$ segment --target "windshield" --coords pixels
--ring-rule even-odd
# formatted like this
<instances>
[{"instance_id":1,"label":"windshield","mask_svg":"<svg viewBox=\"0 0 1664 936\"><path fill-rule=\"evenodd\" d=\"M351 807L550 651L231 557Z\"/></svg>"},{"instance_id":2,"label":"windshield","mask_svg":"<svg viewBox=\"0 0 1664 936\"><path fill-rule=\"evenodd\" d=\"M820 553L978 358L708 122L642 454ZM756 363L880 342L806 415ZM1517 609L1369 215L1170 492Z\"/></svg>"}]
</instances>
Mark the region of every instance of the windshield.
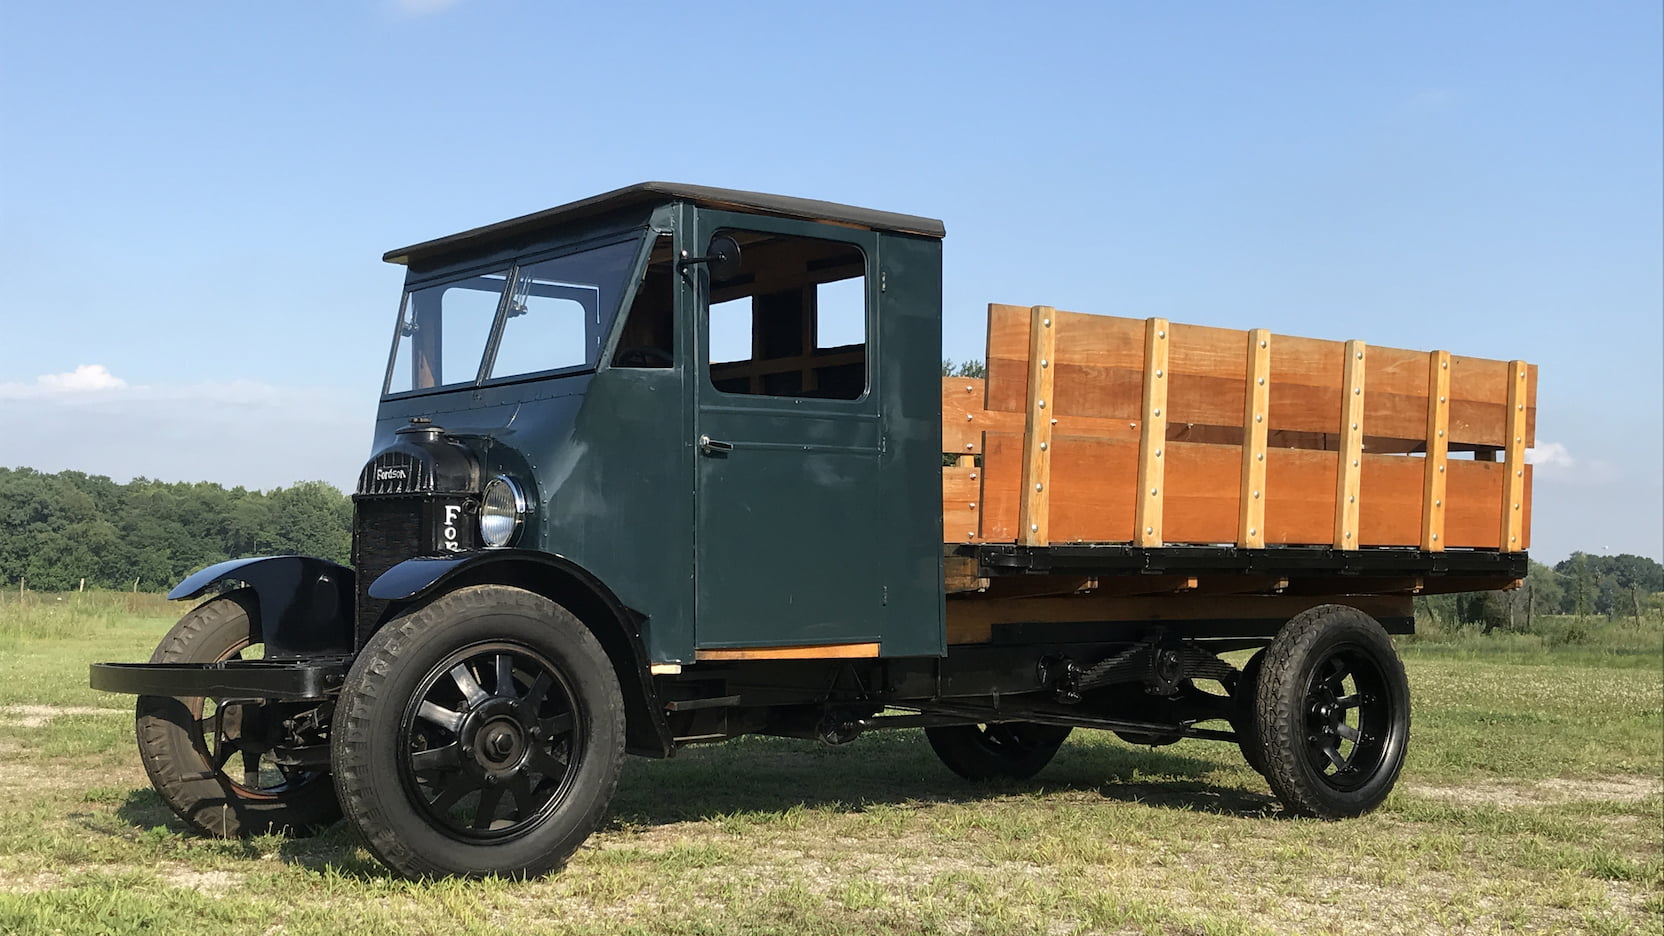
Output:
<instances>
[{"instance_id":1,"label":"windshield","mask_svg":"<svg viewBox=\"0 0 1664 936\"><path fill-rule=\"evenodd\" d=\"M408 290L404 297L384 392L388 394L468 385L523 376L594 368L605 335L623 296L641 242L631 239L532 263L465 275Z\"/></svg>"}]
</instances>

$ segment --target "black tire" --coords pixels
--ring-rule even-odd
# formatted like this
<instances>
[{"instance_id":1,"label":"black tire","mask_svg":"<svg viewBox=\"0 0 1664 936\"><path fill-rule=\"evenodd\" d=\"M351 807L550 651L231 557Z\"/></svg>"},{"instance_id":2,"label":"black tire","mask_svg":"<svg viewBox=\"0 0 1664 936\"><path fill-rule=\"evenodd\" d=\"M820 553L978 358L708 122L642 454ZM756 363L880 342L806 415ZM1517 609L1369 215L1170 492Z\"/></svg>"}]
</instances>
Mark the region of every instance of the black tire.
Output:
<instances>
[{"instance_id":1,"label":"black tire","mask_svg":"<svg viewBox=\"0 0 1664 936\"><path fill-rule=\"evenodd\" d=\"M581 621L556 603L523 589L491 585L462 588L385 624L365 645L347 676L337 707L331 744L336 787L346 814L373 853L392 870L409 877L535 877L559 868L597 827L616 787L624 755L625 711L617 677L603 648Z\"/></svg>"},{"instance_id":2,"label":"black tire","mask_svg":"<svg viewBox=\"0 0 1664 936\"><path fill-rule=\"evenodd\" d=\"M227 838L277 832L307 835L341 818L334 789L326 772L277 768L255 751L239 757L236 740L222 736L212 718L204 719L205 699L139 696L135 705L135 730L141 761L158 795L185 823L204 835ZM243 589L212 598L186 613L161 641L151 658L151 663L208 663L236 658L260 641L253 590ZM211 744L205 726L215 735ZM225 768L235 767L235 779Z\"/></svg>"},{"instance_id":3,"label":"black tire","mask_svg":"<svg viewBox=\"0 0 1664 936\"><path fill-rule=\"evenodd\" d=\"M1244 666L1232 693L1232 715L1230 720L1241 752L1249 765L1263 776L1266 772L1264 749L1259 737L1255 713L1258 687L1266 653L1262 648L1254 654Z\"/></svg>"},{"instance_id":4,"label":"black tire","mask_svg":"<svg viewBox=\"0 0 1664 936\"><path fill-rule=\"evenodd\" d=\"M1021 780L1033 777L1051 761L1072 729L1068 727L1021 722L1008 722L983 725L961 725L926 728L925 732L930 745L941 761L957 775L973 781L1000 780Z\"/></svg>"},{"instance_id":5,"label":"black tire","mask_svg":"<svg viewBox=\"0 0 1664 936\"><path fill-rule=\"evenodd\" d=\"M1327 819L1355 817L1373 810L1387 797L1399 776L1408 743L1410 723L1409 691L1404 669L1385 630L1370 616L1348 606L1323 605L1304 612L1286 624L1266 650L1256 694L1255 720L1269 784L1290 813Z\"/></svg>"}]
</instances>

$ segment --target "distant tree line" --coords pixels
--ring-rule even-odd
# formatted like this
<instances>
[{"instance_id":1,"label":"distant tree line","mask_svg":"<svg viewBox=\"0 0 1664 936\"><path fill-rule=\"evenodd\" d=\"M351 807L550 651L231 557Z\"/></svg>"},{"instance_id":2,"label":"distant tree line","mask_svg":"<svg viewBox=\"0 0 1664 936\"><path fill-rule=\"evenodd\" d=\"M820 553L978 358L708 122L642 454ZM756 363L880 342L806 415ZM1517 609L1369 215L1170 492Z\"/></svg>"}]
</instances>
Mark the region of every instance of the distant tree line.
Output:
<instances>
[{"instance_id":1,"label":"distant tree line","mask_svg":"<svg viewBox=\"0 0 1664 936\"><path fill-rule=\"evenodd\" d=\"M87 587L155 590L167 589L195 569L229 558L268 554L306 554L346 564L350 548L351 506L350 497L324 482L303 482L266 492L205 482L171 483L139 478L121 485L108 478L74 471L47 474L26 468L0 470L0 581L46 592L76 589L84 578Z\"/></svg>"},{"instance_id":2,"label":"distant tree line","mask_svg":"<svg viewBox=\"0 0 1664 936\"><path fill-rule=\"evenodd\" d=\"M1445 624L1480 624L1486 632L1498 629L1523 630L1534 617L1545 615L1601 616L1610 618L1639 617L1664 603L1664 566L1652 559L1630 554L1599 556L1578 552L1551 567L1532 561L1523 587L1510 591L1431 596L1418 601L1423 611Z\"/></svg>"}]
</instances>

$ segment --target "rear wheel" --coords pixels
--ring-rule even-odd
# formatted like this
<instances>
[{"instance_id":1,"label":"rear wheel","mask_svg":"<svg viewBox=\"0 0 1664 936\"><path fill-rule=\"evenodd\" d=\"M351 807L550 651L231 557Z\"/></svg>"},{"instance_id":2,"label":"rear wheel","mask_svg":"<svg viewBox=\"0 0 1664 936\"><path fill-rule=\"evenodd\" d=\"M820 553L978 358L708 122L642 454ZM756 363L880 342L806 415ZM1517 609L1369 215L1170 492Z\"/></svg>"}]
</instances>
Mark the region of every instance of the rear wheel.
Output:
<instances>
[{"instance_id":1,"label":"rear wheel","mask_svg":"<svg viewBox=\"0 0 1664 936\"><path fill-rule=\"evenodd\" d=\"M475 586L452 592L383 626L367 643L348 675L336 710L332 756L340 802L372 852L392 869L410 877L469 876L537 876L558 868L595 829L615 789L623 757L625 718L621 693L611 662L592 633L566 609L534 593L504 586Z\"/></svg>"},{"instance_id":2,"label":"rear wheel","mask_svg":"<svg viewBox=\"0 0 1664 936\"><path fill-rule=\"evenodd\" d=\"M142 763L157 793L182 820L201 833L217 837L247 836L275 831L308 834L339 819L341 813L327 772L277 765L266 748L265 703L221 703L212 699L139 696L136 702L136 735ZM209 600L189 611L162 640L151 659L152 663L209 663L257 656L260 650L254 592L244 588Z\"/></svg>"},{"instance_id":3,"label":"rear wheel","mask_svg":"<svg viewBox=\"0 0 1664 936\"><path fill-rule=\"evenodd\" d=\"M1068 727L1022 722L1008 722L982 725L961 725L927 728L925 732L932 749L948 768L964 778L977 781L997 779L1029 779L1050 762L1072 729Z\"/></svg>"},{"instance_id":4,"label":"rear wheel","mask_svg":"<svg viewBox=\"0 0 1664 936\"><path fill-rule=\"evenodd\" d=\"M1232 713L1230 721L1241 752L1249 765L1261 775L1266 773L1265 760L1263 746L1259 738L1255 714L1257 692L1266 652L1262 649L1254 654L1244 666L1232 692Z\"/></svg>"},{"instance_id":5,"label":"rear wheel","mask_svg":"<svg viewBox=\"0 0 1664 936\"><path fill-rule=\"evenodd\" d=\"M1328 605L1308 610L1289 622L1266 649L1256 694L1255 723L1269 785L1291 812L1328 819L1357 816L1376 808L1390 792L1400 773L1409 737L1410 713L1407 679L1388 635L1378 622L1362 612L1346 606Z\"/></svg>"}]
</instances>

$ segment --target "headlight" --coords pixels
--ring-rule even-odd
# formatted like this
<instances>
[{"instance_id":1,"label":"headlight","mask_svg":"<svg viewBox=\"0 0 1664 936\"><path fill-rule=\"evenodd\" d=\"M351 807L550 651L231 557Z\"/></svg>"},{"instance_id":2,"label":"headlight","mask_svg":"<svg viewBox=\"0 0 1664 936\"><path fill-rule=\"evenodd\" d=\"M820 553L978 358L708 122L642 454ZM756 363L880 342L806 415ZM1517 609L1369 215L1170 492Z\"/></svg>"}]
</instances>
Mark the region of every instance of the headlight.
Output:
<instances>
[{"instance_id":1,"label":"headlight","mask_svg":"<svg viewBox=\"0 0 1664 936\"><path fill-rule=\"evenodd\" d=\"M502 547L512 544L520 532L527 509L527 502L523 492L517 484L505 476L498 476L484 487L479 522L481 539L487 547Z\"/></svg>"}]
</instances>

